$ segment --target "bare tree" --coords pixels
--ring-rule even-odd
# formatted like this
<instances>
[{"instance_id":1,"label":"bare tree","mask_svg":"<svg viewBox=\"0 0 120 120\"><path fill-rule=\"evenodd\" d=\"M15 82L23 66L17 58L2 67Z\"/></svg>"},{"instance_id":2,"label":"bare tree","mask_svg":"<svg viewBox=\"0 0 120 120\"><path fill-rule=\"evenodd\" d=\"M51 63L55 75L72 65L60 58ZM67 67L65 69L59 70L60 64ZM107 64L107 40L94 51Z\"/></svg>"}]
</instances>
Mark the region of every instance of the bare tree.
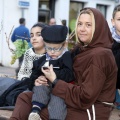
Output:
<instances>
[{"instance_id":1,"label":"bare tree","mask_svg":"<svg viewBox=\"0 0 120 120\"><path fill-rule=\"evenodd\" d=\"M14 26L13 26L10 32L8 38L6 33L5 31L6 41L8 45L8 47L13 54L15 51L15 50L10 47L10 42L9 44L10 39Z\"/></svg>"}]
</instances>

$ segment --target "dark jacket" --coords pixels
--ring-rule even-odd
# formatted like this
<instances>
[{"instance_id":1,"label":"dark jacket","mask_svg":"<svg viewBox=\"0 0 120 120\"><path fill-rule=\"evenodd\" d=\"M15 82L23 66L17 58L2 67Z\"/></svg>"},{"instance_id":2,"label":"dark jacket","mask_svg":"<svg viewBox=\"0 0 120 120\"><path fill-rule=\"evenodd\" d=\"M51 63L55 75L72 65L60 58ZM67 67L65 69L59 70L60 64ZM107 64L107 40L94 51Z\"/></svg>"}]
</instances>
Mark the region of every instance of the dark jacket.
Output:
<instances>
[{"instance_id":1,"label":"dark jacket","mask_svg":"<svg viewBox=\"0 0 120 120\"><path fill-rule=\"evenodd\" d=\"M51 60L50 59L49 64L52 64L54 68L55 67L59 67L59 69L54 69L55 74L56 72L57 79L61 79L66 82L70 82L74 80L73 70L72 65L73 62L72 61L71 55L69 51L65 52L59 59L55 60ZM35 80L41 75L43 75L42 70L41 72L41 67L45 64L46 60L46 55L44 55L44 56L37 60L33 62L33 66L32 73L30 77L29 84L29 88L31 91L34 85Z\"/></svg>"},{"instance_id":2,"label":"dark jacket","mask_svg":"<svg viewBox=\"0 0 120 120\"><path fill-rule=\"evenodd\" d=\"M25 80L18 81L11 85L0 97L0 107L3 106L14 106L16 102L16 100L19 94L27 90L28 88L28 80L27 79L23 79Z\"/></svg>"},{"instance_id":3,"label":"dark jacket","mask_svg":"<svg viewBox=\"0 0 120 120\"><path fill-rule=\"evenodd\" d=\"M116 62L118 69L117 79L116 88L119 89L120 89L120 43L119 43L114 40L114 43L112 47L112 50L115 57Z\"/></svg>"}]
</instances>

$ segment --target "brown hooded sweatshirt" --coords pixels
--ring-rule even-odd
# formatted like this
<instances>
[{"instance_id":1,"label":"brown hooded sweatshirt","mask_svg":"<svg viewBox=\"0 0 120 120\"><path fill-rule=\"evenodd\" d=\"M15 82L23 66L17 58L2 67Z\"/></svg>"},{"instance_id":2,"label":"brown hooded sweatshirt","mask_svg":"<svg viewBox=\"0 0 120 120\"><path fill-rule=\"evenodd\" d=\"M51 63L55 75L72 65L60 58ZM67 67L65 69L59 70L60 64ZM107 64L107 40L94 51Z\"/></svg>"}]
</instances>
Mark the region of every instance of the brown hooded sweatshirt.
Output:
<instances>
[{"instance_id":1,"label":"brown hooded sweatshirt","mask_svg":"<svg viewBox=\"0 0 120 120\"><path fill-rule=\"evenodd\" d=\"M81 51L76 57L75 55L73 66L74 71L76 80L78 85L74 85L66 83L60 79L53 90L53 94L60 97L64 99L69 109L68 110L68 114L66 120L89 120L88 117L87 110L90 110L90 115L93 119L93 115L95 111L95 120L108 120L108 119L110 112L110 105L106 105L113 102L115 97L115 93L117 74L117 69L113 54L112 55L111 47L113 42L109 28L107 23L102 14L97 10L93 8L89 8L93 13L94 14L95 22L95 31L93 35L92 41L90 42L88 46L84 47ZM93 104L95 106L93 107L95 110L91 109ZM108 103L103 103L103 102L107 102Z\"/></svg>"}]
</instances>

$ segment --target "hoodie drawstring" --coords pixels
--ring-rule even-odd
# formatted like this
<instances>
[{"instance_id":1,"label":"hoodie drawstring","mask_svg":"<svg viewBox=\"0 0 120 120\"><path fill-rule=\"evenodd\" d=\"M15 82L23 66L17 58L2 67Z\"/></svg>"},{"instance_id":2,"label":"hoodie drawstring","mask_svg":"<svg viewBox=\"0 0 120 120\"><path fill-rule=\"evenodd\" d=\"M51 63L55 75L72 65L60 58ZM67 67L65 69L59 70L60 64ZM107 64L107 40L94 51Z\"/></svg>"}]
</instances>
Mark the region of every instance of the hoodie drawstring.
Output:
<instances>
[{"instance_id":1,"label":"hoodie drawstring","mask_svg":"<svg viewBox=\"0 0 120 120\"><path fill-rule=\"evenodd\" d=\"M92 108L93 116L93 120L97 119L95 117L95 107L93 103ZM113 103L103 102L101 103L112 106L115 105ZM87 109L87 112L89 120L91 120L91 117L89 109Z\"/></svg>"},{"instance_id":2,"label":"hoodie drawstring","mask_svg":"<svg viewBox=\"0 0 120 120\"><path fill-rule=\"evenodd\" d=\"M93 120L95 120L95 107L93 103L92 107L93 115ZM89 120L91 120L91 117L89 109L87 109L87 112Z\"/></svg>"}]
</instances>

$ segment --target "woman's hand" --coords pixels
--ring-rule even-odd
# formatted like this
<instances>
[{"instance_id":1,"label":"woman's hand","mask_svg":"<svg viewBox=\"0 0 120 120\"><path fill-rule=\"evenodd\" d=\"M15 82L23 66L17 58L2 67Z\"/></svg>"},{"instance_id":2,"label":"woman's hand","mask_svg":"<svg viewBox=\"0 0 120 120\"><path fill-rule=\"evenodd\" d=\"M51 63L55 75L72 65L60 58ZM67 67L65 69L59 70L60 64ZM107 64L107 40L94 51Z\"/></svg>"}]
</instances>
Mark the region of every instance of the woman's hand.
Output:
<instances>
[{"instance_id":1,"label":"woman's hand","mask_svg":"<svg viewBox=\"0 0 120 120\"><path fill-rule=\"evenodd\" d=\"M35 86L38 86L43 85L48 86L48 81L45 76L39 76L35 81Z\"/></svg>"},{"instance_id":2,"label":"woman's hand","mask_svg":"<svg viewBox=\"0 0 120 120\"><path fill-rule=\"evenodd\" d=\"M53 72L53 67L52 63L49 67L48 65L48 69L44 70L42 67L42 71L47 79L52 83L56 78L56 75L54 71Z\"/></svg>"}]
</instances>

